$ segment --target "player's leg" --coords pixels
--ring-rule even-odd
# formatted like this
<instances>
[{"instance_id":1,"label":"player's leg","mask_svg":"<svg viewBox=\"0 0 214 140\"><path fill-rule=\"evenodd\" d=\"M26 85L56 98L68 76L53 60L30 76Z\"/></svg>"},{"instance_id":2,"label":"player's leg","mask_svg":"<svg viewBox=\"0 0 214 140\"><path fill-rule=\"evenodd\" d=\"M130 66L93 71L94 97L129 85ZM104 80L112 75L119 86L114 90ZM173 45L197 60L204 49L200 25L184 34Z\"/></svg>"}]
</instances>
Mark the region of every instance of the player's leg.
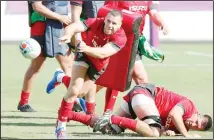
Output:
<instances>
[{"instance_id":1,"label":"player's leg","mask_svg":"<svg viewBox=\"0 0 214 140\"><path fill-rule=\"evenodd\" d=\"M90 126L92 129L94 125L99 118L99 116L97 115L86 114L79 112L74 112L70 114L69 115L68 119L70 122L70 120L79 122L84 124L85 125Z\"/></svg>"},{"instance_id":2,"label":"player's leg","mask_svg":"<svg viewBox=\"0 0 214 140\"><path fill-rule=\"evenodd\" d=\"M25 73L22 88L20 99L17 109L21 111L22 112L30 112L34 111L28 103L29 98L33 83L33 81L36 76L39 72L46 58L44 57L43 56L43 50L41 49L42 52L41 53L38 57L32 60L30 65ZM44 39L45 23L43 22L35 22L35 23L31 25L31 38L35 39L40 45L42 47L44 44Z\"/></svg>"},{"instance_id":3,"label":"player's leg","mask_svg":"<svg viewBox=\"0 0 214 140\"><path fill-rule=\"evenodd\" d=\"M113 113L110 111L106 111L102 117L96 122L93 130L94 132L99 131L104 127L108 125L112 128L113 134L117 134L123 132L125 128L129 129L133 131L136 131L137 121L133 119L130 112L129 111L128 103L125 101L123 101L119 109L115 114L111 114Z\"/></svg>"},{"instance_id":4,"label":"player's leg","mask_svg":"<svg viewBox=\"0 0 214 140\"><path fill-rule=\"evenodd\" d=\"M33 84L33 81L41 69L46 58L42 56L40 56L36 58L31 61L31 63L26 72L24 78L22 89L20 100L18 106L18 108L16 108L22 112L32 112L34 111L28 103Z\"/></svg>"},{"instance_id":5,"label":"player's leg","mask_svg":"<svg viewBox=\"0 0 214 140\"><path fill-rule=\"evenodd\" d=\"M74 61L72 67L72 74L70 82L66 95L63 97L60 108L59 107L58 115L56 131L57 138L60 138L60 136L64 136L66 131L66 124L68 120L68 117L73 113L72 108L73 110L74 103L77 97L78 97L83 86L86 75L89 65L88 66L87 61L84 57L82 53L77 53L77 56ZM61 135L62 134L64 135Z\"/></svg>"},{"instance_id":6,"label":"player's leg","mask_svg":"<svg viewBox=\"0 0 214 140\"><path fill-rule=\"evenodd\" d=\"M90 62L89 64L89 68L87 72L88 77L87 78L84 84L85 87L82 89L86 88L86 89L88 88L89 89L87 93L85 92L87 91L83 91L87 94L85 96L86 100L86 104L87 112L85 113L90 114L94 114L95 112L95 96L97 91L97 87L95 83L96 80L104 73L106 68L101 69L103 70L97 71L97 70Z\"/></svg>"},{"instance_id":7,"label":"player's leg","mask_svg":"<svg viewBox=\"0 0 214 140\"><path fill-rule=\"evenodd\" d=\"M142 94L137 94L132 98L132 102L131 102L133 110L138 118L139 119L137 122L136 128L136 132L143 136L154 137L159 137L160 135L161 125L161 121L159 113L154 101L154 99L148 95Z\"/></svg>"},{"instance_id":8,"label":"player's leg","mask_svg":"<svg viewBox=\"0 0 214 140\"><path fill-rule=\"evenodd\" d=\"M140 54L137 54L136 59L133 70L133 74L132 77L135 82L137 85L140 84L144 83L148 83L148 75L145 68L143 63L139 55Z\"/></svg>"},{"instance_id":9,"label":"player's leg","mask_svg":"<svg viewBox=\"0 0 214 140\"><path fill-rule=\"evenodd\" d=\"M116 100L117 97L119 92L118 90L110 89L112 88L107 88L106 90L105 99L105 103L104 112L108 111L106 110L111 110L111 112L114 108L114 107Z\"/></svg>"},{"instance_id":10,"label":"player's leg","mask_svg":"<svg viewBox=\"0 0 214 140\"><path fill-rule=\"evenodd\" d=\"M65 136L66 130L66 124L68 120L68 117L73 113L72 109L74 105L74 103L77 97L80 93L80 91L83 85L86 74L88 68L82 65L75 64L75 61L72 67L72 75L69 87L68 88L66 95L63 97L60 108L58 112L58 117L56 131L57 138L59 138L62 133L64 137Z\"/></svg>"},{"instance_id":11,"label":"player's leg","mask_svg":"<svg viewBox=\"0 0 214 140\"><path fill-rule=\"evenodd\" d=\"M72 63L73 59L72 61L72 55L70 49L69 49L66 54L65 56L61 55L57 55L56 58L61 68L64 72L66 75L71 76L71 71Z\"/></svg>"},{"instance_id":12,"label":"player's leg","mask_svg":"<svg viewBox=\"0 0 214 140\"><path fill-rule=\"evenodd\" d=\"M95 104L96 88L96 84L93 82L95 81L93 81L88 78L87 78L84 84L84 87L82 91L81 92L83 93L81 97L83 97L84 95L85 99L85 104L87 109L86 114L95 114L95 108L96 104Z\"/></svg>"}]
</instances>

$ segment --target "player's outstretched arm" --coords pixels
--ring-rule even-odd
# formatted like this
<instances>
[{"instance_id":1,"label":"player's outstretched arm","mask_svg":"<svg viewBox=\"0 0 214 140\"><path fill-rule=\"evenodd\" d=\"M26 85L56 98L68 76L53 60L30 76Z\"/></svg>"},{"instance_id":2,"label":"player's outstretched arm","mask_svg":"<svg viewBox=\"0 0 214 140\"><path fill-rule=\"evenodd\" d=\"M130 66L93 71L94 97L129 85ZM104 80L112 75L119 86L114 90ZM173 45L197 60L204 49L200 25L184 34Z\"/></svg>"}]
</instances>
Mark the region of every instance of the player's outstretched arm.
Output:
<instances>
[{"instance_id":1,"label":"player's outstretched arm","mask_svg":"<svg viewBox=\"0 0 214 140\"><path fill-rule=\"evenodd\" d=\"M72 36L76 33L84 32L86 29L82 22L75 22L71 24L65 28L65 32L63 36L59 38L60 40L60 44L63 43L70 43L71 41Z\"/></svg>"},{"instance_id":2,"label":"player's outstretched arm","mask_svg":"<svg viewBox=\"0 0 214 140\"><path fill-rule=\"evenodd\" d=\"M168 136L175 136L177 134L172 130L162 130L161 135Z\"/></svg>"},{"instance_id":3,"label":"player's outstretched arm","mask_svg":"<svg viewBox=\"0 0 214 140\"><path fill-rule=\"evenodd\" d=\"M104 58L109 57L117 53L120 49L116 47L110 43L108 43L102 47L90 47L85 45L81 43L81 45L77 48L79 48L79 52L83 52L90 56L97 58L103 59Z\"/></svg>"},{"instance_id":4,"label":"player's outstretched arm","mask_svg":"<svg viewBox=\"0 0 214 140\"><path fill-rule=\"evenodd\" d=\"M183 108L179 106L174 106L176 107L173 107L171 111L169 113L169 118L170 116L175 126L180 133L184 136L188 136L188 133L183 121L183 118L182 117L184 113L184 109Z\"/></svg>"},{"instance_id":5,"label":"player's outstretched arm","mask_svg":"<svg viewBox=\"0 0 214 140\"><path fill-rule=\"evenodd\" d=\"M153 23L154 21L155 25L157 25L158 26L160 30L162 30L164 35L167 35L168 33L168 28L163 19L157 10L153 9L155 10L150 10L149 14L150 18L152 21Z\"/></svg>"},{"instance_id":6,"label":"player's outstretched arm","mask_svg":"<svg viewBox=\"0 0 214 140\"><path fill-rule=\"evenodd\" d=\"M170 116L176 128L184 137L191 138L197 138L201 136L197 135L194 135L188 134L188 132L184 124L182 116L184 115L184 110L181 106L177 105L176 106L172 108L172 109L169 113L169 118Z\"/></svg>"}]
</instances>

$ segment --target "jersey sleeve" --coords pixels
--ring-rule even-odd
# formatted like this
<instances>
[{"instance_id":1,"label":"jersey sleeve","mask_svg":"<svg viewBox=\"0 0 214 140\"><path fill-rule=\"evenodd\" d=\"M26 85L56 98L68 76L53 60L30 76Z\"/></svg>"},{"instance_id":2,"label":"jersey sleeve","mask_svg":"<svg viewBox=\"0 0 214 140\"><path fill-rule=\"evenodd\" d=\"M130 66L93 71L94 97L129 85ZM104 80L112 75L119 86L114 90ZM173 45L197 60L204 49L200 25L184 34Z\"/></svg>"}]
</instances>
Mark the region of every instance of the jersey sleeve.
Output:
<instances>
[{"instance_id":1,"label":"jersey sleeve","mask_svg":"<svg viewBox=\"0 0 214 140\"><path fill-rule=\"evenodd\" d=\"M186 99L184 100L179 102L177 105L178 106L182 107L184 111L183 118L184 120L191 117L193 114L198 113L197 108L196 110L195 106L190 100Z\"/></svg>"},{"instance_id":2,"label":"jersey sleeve","mask_svg":"<svg viewBox=\"0 0 214 140\"><path fill-rule=\"evenodd\" d=\"M119 50L122 49L125 45L127 41L127 38L125 33L123 29L121 29L113 35L110 41L110 42L115 48Z\"/></svg>"},{"instance_id":3,"label":"jersey sleeve","mask_svg":"<svg viewBox=\"0 0 214 140\"><path fill-rule=\"evenodd\" d=\"M88 18L88 19L83 21L83 24L86 30L89 29L92 25L95 26L93 25L98 25L101 21L102 20L104 19L96 18Z\"/></svg>"},{"instance_id":4,"label":"jersey sleeve","mask_svg":"<svg viewBox=\"0 0 214 140\"><path fill-rule=\"evenodd\" d=\"M83 2L82 0L70 0L70 4L73 5L78 6L82 6Z\"/></svg>"}]
</instances>

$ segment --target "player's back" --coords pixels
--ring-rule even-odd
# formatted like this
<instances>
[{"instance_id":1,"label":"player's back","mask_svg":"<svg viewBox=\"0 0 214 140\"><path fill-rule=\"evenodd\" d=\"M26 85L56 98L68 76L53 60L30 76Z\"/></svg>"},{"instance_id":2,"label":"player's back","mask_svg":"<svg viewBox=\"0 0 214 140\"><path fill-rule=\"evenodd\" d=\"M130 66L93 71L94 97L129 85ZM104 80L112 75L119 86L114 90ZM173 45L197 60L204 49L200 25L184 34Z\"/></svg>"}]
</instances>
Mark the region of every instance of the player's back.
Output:
<instances>
[{"instance_id":1,"label":"player's back","mask_svg":"<svg viewBox=\"0 0 214 140\"><path fill-rule=\"evenodd\" d=\"M156 87L156 92L155 103L158 109L161 116L168 115L169 111L178 103L183 100L187 99L187 98L174 92L168 90L163 87Z\"/></svg>"}]
</instances>

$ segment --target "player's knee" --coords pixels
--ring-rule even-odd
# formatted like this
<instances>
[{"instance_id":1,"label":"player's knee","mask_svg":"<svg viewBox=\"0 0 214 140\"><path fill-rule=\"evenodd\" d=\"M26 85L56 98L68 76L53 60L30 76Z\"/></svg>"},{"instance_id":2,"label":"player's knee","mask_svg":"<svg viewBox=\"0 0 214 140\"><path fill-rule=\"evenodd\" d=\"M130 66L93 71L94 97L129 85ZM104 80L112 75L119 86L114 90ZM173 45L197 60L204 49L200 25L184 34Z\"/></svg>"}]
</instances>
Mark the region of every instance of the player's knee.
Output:
<instances>
[{"instance_id":1,"label":"player's knee","mask_svg":"<svg viewBox=\"0 0 214 140\"><path fill-rule=\"evenodd\" d=\"M151 136L154 137L160 137L161 135L160 129L161 131L161 129L157 127L151 127L152 131L152 132Z\"/></svg>"},{"instance_id":2,"label":"player's knee","mask_svg":"<svg viewBox=\"0 0 214 140\"><path fill-rule=\"evenodd\" d=\"M80 88L78 86L74 85L70 87L69 88L67 92L67 96L72 97L73 96L78 97L78 96L80 93Z\"/></svg>"},{"instance_id":3,"label":"player's knee","mask_svg":"<svg viewBox=\"0 0 214 140\"><path fill-rule=\"evenodd\" d=\"M31 64L28 69L28 72L35 73L33 74L39 73L43 64L45 60L46 59L34 59L31 63Z\"/></svg>"},{"instance_id":4,"label":"player's knee","mask_svg":"<svg viewBox=\"0 0 214 140\"><path fill-rule=\"evenodd\" d=\"M161 123L161 119L160 116L154 115L149 115L151 116L147 116L141 119L143 121L147 123L150 127L152 131L151 130L150 136L153 137L160 137L160 131L162 127Z\"/></svg>"}]
</instances>

